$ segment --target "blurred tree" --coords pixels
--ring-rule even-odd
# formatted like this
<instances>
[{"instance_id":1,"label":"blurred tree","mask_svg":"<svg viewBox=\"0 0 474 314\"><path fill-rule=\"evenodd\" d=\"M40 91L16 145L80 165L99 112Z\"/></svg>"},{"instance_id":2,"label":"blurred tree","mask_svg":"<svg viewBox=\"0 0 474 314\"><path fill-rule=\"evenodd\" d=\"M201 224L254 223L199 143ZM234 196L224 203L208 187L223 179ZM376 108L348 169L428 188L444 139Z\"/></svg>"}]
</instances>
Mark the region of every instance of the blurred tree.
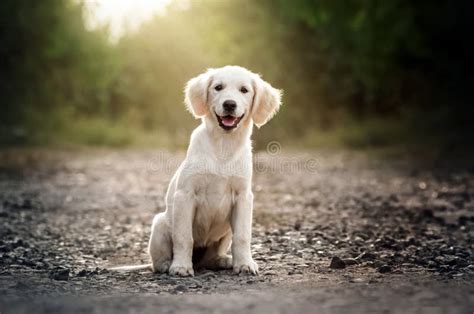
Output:
<instances>
[{"instance_id":1,"label":"blurred tree","mask_svg":"<svg viewBox=\"0 0 474 314\"><path fill-rule=\"evenodd\" d=\"M0 61L1 65L0 90L3 96L2 134L1 141L17 142L20 137L31 142L36 134L45 134L44 139L53 138L58 131L66 134L81 120L77 133L88 133L89 142L107 144L109 137L100 135L109 130L126 135L136 131L150 133L156 131L175 142L185 143L191 129L195 126L190 115L184 115L182 89L186 81L209 67L238 64L260 73L276 87L284 89L284 106L273 124L258 133L257 141L263 142L271 138L309 138L308 144L312 144L314 133L343 130L352 133L350 142L364 144L383 144L423 135L438 137L449 133L450 139L468 139L474 128L472 122L473 51L468 34L473 27L471 2L466 0L455 1L362 0L336 1L312 0L174 0L165 15L158 15L135 31L126 34L114 45L107 38L107 29L87 30L83 22L83 6L80 1L64 0L46 0L39 2L6 0L0 3L1 33Z\"/></svg>"},{"instance_id":2,"label":"blurred tree","mask_svg":"<svg viewBox=\"0 0 474 314\"><path fill-rule=\"evenodd\" d=\"M0 3L0 17L1 21L0 36L2 43L0 47L1 72L0 81L0 92L2 96L2 133L0 141L5 142L32 141L38 130L54 132L78 113L94 115L106 115L108 108L109 86L118 69L112 48L108 44L106 30L89 31L85 29L82 17L82 7L80 3L60 0L29 1L23 0L5 0Z\"/></svg>"},{"instance_id":3,"label":"blurred tree","mask_svg":"<svg viewBox=\"0 0 474 314\"><path fill-rule=\"evenodd\" d=\"M307 0L286 1L279 0L279 6L293 24L290 28L296 27L312 32L307 38L314 43L308 53L321 55L319 67L327 77L321 80L327 99L342 104L352 112L362 116L377 114L398 114L409 107L414 108L424 108L428 105L432 108L445 107L458 108L466 105L465 101L472 98L469 86L473 81L473 63L469 60L473 50L468 37L468 30L474 26L468 12L472 12L472 5L470 1L419 1L395 0L388 1L366 0L337 1Z\"/></svg>"}]
</instances>

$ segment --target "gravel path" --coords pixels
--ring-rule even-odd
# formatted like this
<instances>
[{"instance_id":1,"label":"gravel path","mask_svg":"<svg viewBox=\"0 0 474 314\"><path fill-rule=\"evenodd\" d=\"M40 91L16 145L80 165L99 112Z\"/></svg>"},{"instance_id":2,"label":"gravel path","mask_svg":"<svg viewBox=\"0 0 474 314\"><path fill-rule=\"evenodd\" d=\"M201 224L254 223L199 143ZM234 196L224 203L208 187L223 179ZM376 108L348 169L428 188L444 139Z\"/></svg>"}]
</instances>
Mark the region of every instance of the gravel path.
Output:
<instances>
[{"instance_id":1,"label":"gravel path","mask_svg":"<svg viewBox=\"0 0 474 314\"><path fill-rule=\"evenodd\" d=\"M474 306L474 169L456 163L421 164L404 160L383 160L358 153L304 152L282 154L279 149L256 155L254 183L255 207L252 250L260 268L260 276L235 276L231 272L198 270L194 278L181 278L153 274L147 271L123 273L107 271L109 266L147 263L146 248L151 219L155 213L164 210L164 194L170 178L184 155L165 151L111 151L107 150L61 151L5 151L0 153L0 313L80 313L179 312L253 313L272 312L365 313L369 312L422 313L471 313Z\"/></svg>"}]
</instances>

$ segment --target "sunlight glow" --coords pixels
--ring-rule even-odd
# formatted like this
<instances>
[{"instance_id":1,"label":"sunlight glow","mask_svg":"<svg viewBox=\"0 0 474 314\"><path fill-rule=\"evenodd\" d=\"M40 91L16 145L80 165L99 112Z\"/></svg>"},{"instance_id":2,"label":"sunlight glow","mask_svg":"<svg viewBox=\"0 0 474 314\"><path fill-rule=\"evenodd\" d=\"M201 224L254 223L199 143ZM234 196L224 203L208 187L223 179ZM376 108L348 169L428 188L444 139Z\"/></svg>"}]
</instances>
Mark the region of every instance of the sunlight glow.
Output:
<instances>
[{"instance_id":1,"label":"sunlight glow","mask_svg":"<svg viewBox=\"0 0 474 314\"><path fill-rule=\"evenodd\" d=\"M150 19L157 14L165 14L167 5L173 0L85 0L83 1L86 12L86 23L88 28L95 28L109 23L112 40L116 39L128 31L134 31L144 22Z\"/></svg>"}]
</instances>

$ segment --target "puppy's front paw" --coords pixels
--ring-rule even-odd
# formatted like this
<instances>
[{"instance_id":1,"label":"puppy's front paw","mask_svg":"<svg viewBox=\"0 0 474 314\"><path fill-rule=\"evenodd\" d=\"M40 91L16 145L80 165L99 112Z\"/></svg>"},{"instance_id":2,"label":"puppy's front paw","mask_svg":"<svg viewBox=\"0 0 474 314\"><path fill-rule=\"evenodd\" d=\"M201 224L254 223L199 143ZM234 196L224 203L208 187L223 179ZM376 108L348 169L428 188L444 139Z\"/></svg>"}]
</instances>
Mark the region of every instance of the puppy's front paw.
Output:
<instances>
[{"instance_id":1,"label":"puppy's front paw","mask_svg":"<svg viewBox=\"0 0 474 314\"><path fill-rule=\"evenodd\" d=\"M179 276L183 277L194 276L194 271L192 266L188 267L180 265L171 265L169 269L169 274L173 276Z\"/></svg>"},{"instance_id":2,"label":"puppy's front paw","mask_svg":"<svg viewBox=\"0 0 474 314\"><path fill-rule=\"evenodd\" d=\"M247 274L258 275L258 265L252 260L250 260L250 261L239 264L234 265L233 268L234 273L239 274Z\"/></svg>"}]
</instances>

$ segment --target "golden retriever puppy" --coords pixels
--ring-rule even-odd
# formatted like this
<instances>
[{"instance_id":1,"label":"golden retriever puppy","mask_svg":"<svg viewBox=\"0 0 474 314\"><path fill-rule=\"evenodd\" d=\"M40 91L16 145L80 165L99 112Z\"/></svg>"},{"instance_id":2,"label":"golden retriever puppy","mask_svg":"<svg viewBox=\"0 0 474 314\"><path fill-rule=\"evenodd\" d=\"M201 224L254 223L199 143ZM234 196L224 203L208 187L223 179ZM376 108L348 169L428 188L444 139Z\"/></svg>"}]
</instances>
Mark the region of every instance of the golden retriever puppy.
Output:
<instances>
[{"instance_id":1,"label":"golden retriever puppy","mask_svg":"<svg viewBox=\"0 0 474 314\"><path fill-rule=\"evenodd\" d=\"M251 248L253 197L251 186L252 178L252 155L251 136L254 123L258 128L268 122L278 110L281 104L281 92L266 82L258 75L238 66L226 66L221 68L211 69L188 81L185 90L185 103L188 110L202 122L192 133L186 157L172 178L166 196L166 211L154 216L148 250L154 272L168 272L172 275L183 276L194 276L193 266L215 269L233 269L235 273L258 274L258 267L252 257ZM141 266L132 266L127 269L137 269ZM230 248L232 255L227 255Z\"/></svg>"}]
</instances>

